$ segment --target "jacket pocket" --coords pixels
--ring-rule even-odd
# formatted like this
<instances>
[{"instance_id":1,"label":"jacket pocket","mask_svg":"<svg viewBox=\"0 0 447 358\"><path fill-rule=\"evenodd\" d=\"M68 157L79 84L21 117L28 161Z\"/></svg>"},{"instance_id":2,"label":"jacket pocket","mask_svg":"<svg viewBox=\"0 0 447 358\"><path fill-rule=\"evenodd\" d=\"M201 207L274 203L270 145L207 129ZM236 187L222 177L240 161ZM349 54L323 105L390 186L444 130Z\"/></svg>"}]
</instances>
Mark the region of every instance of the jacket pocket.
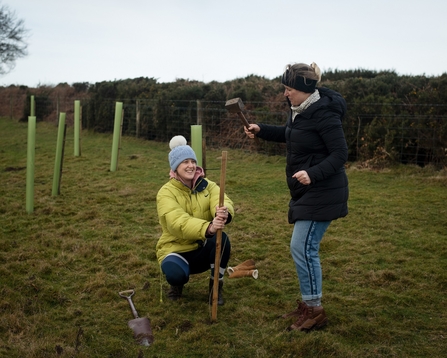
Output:
<instances>
[{"instance_id":1,"label":"jacket pocket","mask_svg":"<svg viewBox=\"0 0 447 358\"><path fill-rule=\"evenodd\" d=\"M292 199L297 200L303 196L309 189L311 185L304 185L300 183L297 179L292 177L288 177L287 179L287 183L289 188Z\"/></svg>"}]
</instances>

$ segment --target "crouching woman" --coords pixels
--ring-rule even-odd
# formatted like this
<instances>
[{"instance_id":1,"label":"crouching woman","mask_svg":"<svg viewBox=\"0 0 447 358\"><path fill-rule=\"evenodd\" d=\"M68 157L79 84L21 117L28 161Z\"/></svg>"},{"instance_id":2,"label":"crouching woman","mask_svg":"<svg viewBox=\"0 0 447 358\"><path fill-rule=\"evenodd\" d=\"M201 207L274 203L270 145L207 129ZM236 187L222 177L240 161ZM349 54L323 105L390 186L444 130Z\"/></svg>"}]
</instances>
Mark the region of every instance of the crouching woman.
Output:
<instances>
[{"instance_id":1,"label":"crouching woman","mask_svg":"<svg viewBox=\"0 0 447 358\"><path fill-rule=\"evenodd\" d=\"M210 277L208 293L208 301L212 305L212 292L214 276L214 266L216 251L216 234L219 229L224 230L226 224L230 223L234 215L233 202L225 194L223 206L219 207L220 187L214 182L205 178L204 170L197 165L196 155L183 136L175 136L169 141L171 150L169 154L170 172L170 180L162 186L157 195L157 210L162 233L156 246L157 257L170 288L168 292L168 299L177 300L182 297L184 285L188 282L190 275L210 271ZM231 246L230 241L226 233L222 231L221 257L219 270L218 299L218 304L223 306L224 302L222 292L224 272L230 257Z\"/></svg>"}]
</instances>

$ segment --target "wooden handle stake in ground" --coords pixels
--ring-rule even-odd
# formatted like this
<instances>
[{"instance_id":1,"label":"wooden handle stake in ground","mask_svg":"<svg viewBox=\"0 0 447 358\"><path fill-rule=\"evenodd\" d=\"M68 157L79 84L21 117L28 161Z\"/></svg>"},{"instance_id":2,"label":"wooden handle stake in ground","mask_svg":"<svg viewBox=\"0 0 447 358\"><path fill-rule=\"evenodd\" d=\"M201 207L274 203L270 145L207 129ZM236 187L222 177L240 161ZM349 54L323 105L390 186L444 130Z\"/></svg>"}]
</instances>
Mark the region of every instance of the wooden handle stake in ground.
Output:
<instances>
[{"instance_id":1,"label":"wooden handle stake in ground","mask_svg":"<svg viewBox=\"0 0 447 358\"><path fill-rule=\"evenodd\" d=\"M221 246L222 238L222 229L218 229L216 235L216 250L215 254L214 275L213 287L212 302L212 314L211 319L214 323L217 319L217 312L218 290L219 273L220 265ZM227 156L227 151L223 151L222 154L220 184L219 207L224 206L225 187L226 168Z\"/></svg>"}]
</instances>

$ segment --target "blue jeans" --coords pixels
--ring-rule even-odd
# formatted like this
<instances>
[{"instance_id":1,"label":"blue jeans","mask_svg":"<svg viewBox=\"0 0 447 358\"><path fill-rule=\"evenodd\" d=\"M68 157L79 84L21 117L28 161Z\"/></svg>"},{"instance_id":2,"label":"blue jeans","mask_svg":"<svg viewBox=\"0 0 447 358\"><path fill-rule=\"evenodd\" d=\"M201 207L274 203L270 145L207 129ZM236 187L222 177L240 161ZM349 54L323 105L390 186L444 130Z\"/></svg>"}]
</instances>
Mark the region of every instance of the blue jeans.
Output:
<instances>
[{"instance_id":1,"label":"blue jeans","mask_svg":"<svg viewBox=\"0 0 447 358\"><path fill-rule=\"evenodd\" d=\"M322 274L319 255L319 249L320 243L326 230L332 221L314 221L300 220L295 222L290 245L291 252L295 265L298 276L302 298L303 302L304 301L322 298Z\"/></svg>"}]
</instances>

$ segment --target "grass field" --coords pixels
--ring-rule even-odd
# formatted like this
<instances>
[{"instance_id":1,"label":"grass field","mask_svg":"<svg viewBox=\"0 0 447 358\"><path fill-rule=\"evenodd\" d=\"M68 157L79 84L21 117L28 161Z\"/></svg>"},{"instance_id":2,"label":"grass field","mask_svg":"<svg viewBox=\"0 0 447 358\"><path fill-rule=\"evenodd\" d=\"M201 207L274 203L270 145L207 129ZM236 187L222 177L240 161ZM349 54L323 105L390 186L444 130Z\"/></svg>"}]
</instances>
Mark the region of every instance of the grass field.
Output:
<instances>
[{"instance_id":1,"label":"grass field","mask_svg":"<svg viewBox=\"0 0 447 358\"><path fill-rule=\"evenodd\" d=\"M287 208L289 197L284 178L284 158L228 149L226 190L236 206L235 220L227 229L233 247L230 265L235 265L250 258L256 261L260 278L225 279L225 305L219 307L217 323L211 324L211 310L207 302L208 274L193 276L185 288L182 302L169 302L166 297L167 284L162 280L155 254L155 245L160 234L155 204L156 192L168 178L168 144L123 138L117 172L109 172L112 136L83 132L80 158L73 155L72 129L68 128L60 196L51 196L56 144L57 129L53 124L37 123L36 143L34 213L25 211L27 124L0 118L0 357L351 357L443 357L447 351L447 172L409 166L399 166L378 171L362 169L353 162L347 167L350 184L349 216L332 223L321 245L323 272L323 304L329 318L329 325L323 330L306 334L284 330L290 323L276 317L293 309L300 291L289 250L292 226L287 223ZM150 317L155 340L149 348L136 345L127 323L132 317L128 304L117 292L131 288L135 289L134 303L141 317ZM221 151L209 150L206 154L208 178L219 182Z\"/></svg>"}]
</instances>

